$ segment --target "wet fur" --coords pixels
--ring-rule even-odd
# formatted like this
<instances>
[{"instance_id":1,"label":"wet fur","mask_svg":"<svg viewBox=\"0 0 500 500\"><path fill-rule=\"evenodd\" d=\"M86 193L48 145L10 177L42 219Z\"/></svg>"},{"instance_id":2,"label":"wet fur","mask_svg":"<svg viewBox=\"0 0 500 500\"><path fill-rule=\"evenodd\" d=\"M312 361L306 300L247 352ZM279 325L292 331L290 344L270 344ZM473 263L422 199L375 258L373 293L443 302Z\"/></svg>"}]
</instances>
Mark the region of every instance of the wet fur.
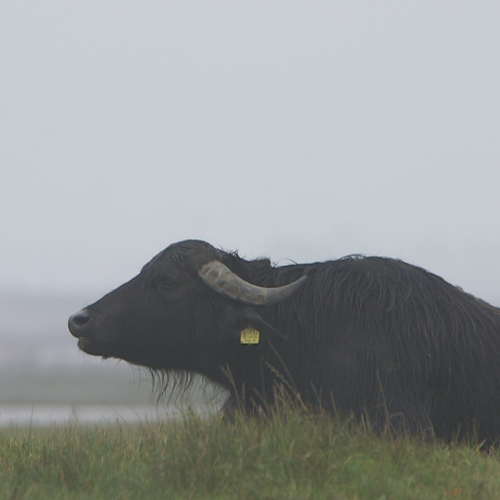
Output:
<instances>
[{"instance_id":1,"label":"wet fur","mask_svg":"<svg viewBox=\"0 0 500 500\"><path fill-rule=\"evenodd\" d=\"M239 275L250 282L264 286L278 286L295 280L305 273L308 277L305 286L290 300L271 308L259 308L264 319L287 336L288 340L277 347L281 360L273 359L278 369L283 370L285 365L303 399L312 402L320 395L322 405L358 415L367 414L377 427L387 425L388 418L394 428L415 432L432 428L440 436L462 435L475 430L481 438L497 435L500 429L500 310L466 293L437 276L422 269L397 260L375 257L350 256L339 260L316 264L273 267L268 260L244 261L235 254L225 254L224 262Z\"/></svg>"},{"instance_id":2,"label":"wet fur","mask_svg":"<svg viewBox=\"0 0 500 500\"><path fill-rule=\"evenodd\" d=\"M390 427L396 432L433 432L437 437L449 439L476 431L478 439L496 439L500 433L500 310L468 294L431 273L401 261L388 258L353 256L333 261L275 267L268 259L244 260L235 253L219 251L205 242L190 240L171 245L148 263L138 276L72 317L70 328L88 354L120 358L150 368L159 395L165 394L168 383L172 384L174 398L183 388L192 386L195 374L200 374L229 392L226 408L245 408L249 411L272 405L282 386L309 407L368 419L378 429ZM305 284L291 297L273 306L246 305L215 292L202 282L198 272L202 265L214 259L221 261L245 281L265 287L274 287L290 283L306 275ZM261 343L253 346L240 345L240 331L250 325L261 332ZM174 276L181 284L172 292L162 292L157 285L166 277Z\"/></svg>"}]
</instances>

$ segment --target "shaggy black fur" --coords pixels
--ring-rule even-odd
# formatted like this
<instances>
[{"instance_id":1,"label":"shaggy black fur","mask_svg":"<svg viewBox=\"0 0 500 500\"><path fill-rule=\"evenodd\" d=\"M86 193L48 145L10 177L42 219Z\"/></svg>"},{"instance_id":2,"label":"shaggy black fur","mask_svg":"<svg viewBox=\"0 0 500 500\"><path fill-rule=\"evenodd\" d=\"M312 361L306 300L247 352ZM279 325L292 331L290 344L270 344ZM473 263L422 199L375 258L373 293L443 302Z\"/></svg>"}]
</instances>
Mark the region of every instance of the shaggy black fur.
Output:
<instances>
[{"instance_id":1,"label":"shaggy black fur","mask_svg":"<svg viewBox=\"0 0 500 500\"><path fill-rule=\"evenodd\" d=\"M303 402L312 407L320 406L330 411L367 417L377 429L389 425L398 432L418 433L432 430L437 437L448 439L475 431L479 440L496 439L500 432L500 310L468 294L431 273L400 261L386 258L353 256L329 262L273 267L268 259L246 261L234 253L221 252L205 242L187 241L172 245L149 262L137 277L70 318L70 330L79 340L79 347L90 354L120 358L164 372L201 374L226 388L231 394L227 406L234 406L237 396L249 410L262 403L273 404L275 386L282 384L299 394ZM247 282L267 287L281 286L307 275L306 284L292 297L272 307L249 306L217 294L203 283L197 273L201 265L213 259L220 260ZM250 325L261 331L262 342L255 346L240 345L240 331Z\"/></svg>"}]
</instances>

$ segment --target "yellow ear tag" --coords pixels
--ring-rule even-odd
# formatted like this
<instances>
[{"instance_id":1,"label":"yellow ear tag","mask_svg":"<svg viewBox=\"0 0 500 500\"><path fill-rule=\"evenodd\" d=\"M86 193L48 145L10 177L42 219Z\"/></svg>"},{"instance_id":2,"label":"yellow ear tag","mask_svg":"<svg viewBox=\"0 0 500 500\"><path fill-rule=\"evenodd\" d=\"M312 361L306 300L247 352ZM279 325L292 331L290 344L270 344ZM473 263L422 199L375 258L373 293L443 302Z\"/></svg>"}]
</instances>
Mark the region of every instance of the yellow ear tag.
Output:
<instances>
[{"instance_id":1,"label":"yellow ear tag","mask_svg":"<svg viewBox=\"0 0 500 500\"><path fill-rule=\"evenodd\" d=\"M252 327L250 326L245 329L241 331L240 338L240 343L243 344L248 345L252 345L259 344L260 340L260 332Z\"/></svg>"}]
</instances>

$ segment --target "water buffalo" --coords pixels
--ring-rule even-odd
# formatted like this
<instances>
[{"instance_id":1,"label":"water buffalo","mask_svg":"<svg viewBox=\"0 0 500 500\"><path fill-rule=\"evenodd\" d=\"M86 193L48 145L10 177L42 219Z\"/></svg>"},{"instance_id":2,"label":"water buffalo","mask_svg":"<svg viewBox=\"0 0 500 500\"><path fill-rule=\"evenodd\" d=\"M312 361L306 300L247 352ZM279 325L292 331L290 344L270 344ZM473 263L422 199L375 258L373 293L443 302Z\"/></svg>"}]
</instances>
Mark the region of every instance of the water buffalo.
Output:
<instances>
[{"instance_id":1,"label":"water buffalo","mask_svg":"<svg viewBox=\"0 0 500 500\"><path fill-rule=\"evenodd\" d=\"M475 430L478 439L496 438L500 432L500 310L468 294L437 276L413 265L389 258L353 256L321 263L273 266L268 259L244 260L235 253L224 252L202 241L188 240L171 245L145 265L139 275L69 318L69 329L78 340L78 347L88 354L118 358L165 373L200 374L227 389L230 395L226 407L231 408L237 399L250 410L264 401L272 406L278 384L293 388L305 404L314 407L320 405L327 410L369 418L374 427L380 428L389 423L397 432L403 430L415 434L432 429L436 436L447 439Z\"/></svg>"}]
</instances>

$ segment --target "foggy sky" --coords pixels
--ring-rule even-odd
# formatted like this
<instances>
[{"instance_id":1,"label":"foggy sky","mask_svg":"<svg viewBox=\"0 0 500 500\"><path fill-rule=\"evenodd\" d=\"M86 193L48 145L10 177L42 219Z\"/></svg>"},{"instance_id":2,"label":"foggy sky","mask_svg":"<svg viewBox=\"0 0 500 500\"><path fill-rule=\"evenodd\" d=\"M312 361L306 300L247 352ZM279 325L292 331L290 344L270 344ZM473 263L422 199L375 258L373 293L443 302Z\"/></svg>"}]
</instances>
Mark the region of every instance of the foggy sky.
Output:
<instances>
[{"instance_id":1,"label":"foggy sky","mask_svg":"<svg viewBox=\"0 0 500 500\"><path fill-rule=\"evenodd\" d=\"M32 292L85 293L94 298L134 276L142 265L171 242L196 237L251 258L266 255L276 262L325 260L352 253L379 254L400 258L427 268L483 298L500 303L500 2L312 1L226 2L155 1L3 2L0 12L0 289Z\"/></svg>"}]
</instances>

